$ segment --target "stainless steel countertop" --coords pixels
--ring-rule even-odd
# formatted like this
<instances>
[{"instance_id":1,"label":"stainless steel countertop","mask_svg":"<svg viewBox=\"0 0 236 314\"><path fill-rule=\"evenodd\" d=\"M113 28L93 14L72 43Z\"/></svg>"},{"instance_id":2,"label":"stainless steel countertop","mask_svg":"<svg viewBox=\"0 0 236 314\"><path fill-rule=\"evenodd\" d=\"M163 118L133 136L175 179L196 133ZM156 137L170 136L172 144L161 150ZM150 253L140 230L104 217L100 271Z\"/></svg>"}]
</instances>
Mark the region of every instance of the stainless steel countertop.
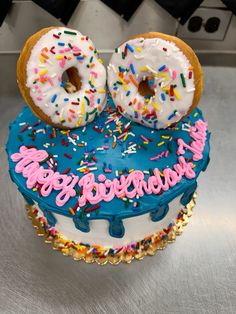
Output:
<instances>
[{"instance_id":1,"label":"stainless steel countertop","mask_svg":"<svg viewBox=\"0 0 236 314\"><path fill-rule=\"evenodd\" d=\"M1 164L0 202L1 208L0 231L0 313L151 313L236 313L236 207L235 203L236 193L236 90L235 68L205 67L205 88L200 107L204 110L212 134L211 143L211 160L207 172L200 177L197 204L189 224L175 243L168 246L166 250L159 252L153 257L147 257L141 262L134 262L130 265L107 266L88 265L82 262L76 262L55 251L40 238L36 234L26 216L24 209L24 203L14 184L10 180L7 170L7 158L4 150L10 120L14 119L24 104L20 96L0 97L1 114L0 118Z\"/></svg>"}]
</instances>

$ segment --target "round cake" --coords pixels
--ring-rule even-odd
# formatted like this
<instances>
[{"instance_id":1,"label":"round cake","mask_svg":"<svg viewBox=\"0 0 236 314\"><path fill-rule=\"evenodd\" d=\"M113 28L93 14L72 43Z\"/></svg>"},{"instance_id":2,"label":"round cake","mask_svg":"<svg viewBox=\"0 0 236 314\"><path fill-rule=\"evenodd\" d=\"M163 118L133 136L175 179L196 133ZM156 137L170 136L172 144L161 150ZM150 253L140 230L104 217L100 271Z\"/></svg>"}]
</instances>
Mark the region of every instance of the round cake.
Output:
<instances>
[{"instance_id":1,"label":"round cake","mask_svg":"<svg viewBox=\"0 0 236 314\"><path fill-rule=\"evenodd\" d=\"M129 262L135 258L140 260L146 255L153 255L156 250L164 248L168 242L173 241L188 219L195 201L195 193L199 174L206 169L209 161L209 132L201 111L195 107L190 113L191 102L182 112L182 117L172 120L169 126L165 125L169 109L164 115L163 122L158 128L158 120L153 124L152 113L147 114L148 107L142 115L143 122L121 109L127 107L126 101L122 102L117 85L124 87L139 79L134 72L128 81L125 76L134 71L118 69L118 81L109 71L117 72L114 64L110 63L108 71L108 83L112 97L108 95L104 110L85 123L83 119L80 127L75 128L74 122L70 121L61 129L56 120L49 125L38 118L37 109L32 111L32 104L25 106L16 119L10 124L9 137L6 147L9 161L10 176L27 203L26 207L29 215L39 234L44 236L46 242L53 242L53 247L78 260L82 259L87 262L108 263L116 264L122 261ZM179 98L171 95L171 84L175 78L162 76L163 59L155 69L160 77L159 88L163 90L166 99L172 96L173 108L178 106ZM188 100L194 98L194 81L199 79L192 74L190 87L192 95ZM179 83L173 85L173 89L177 89L180 82L186 82L191 67L180 79ZM72 45L63 52L67 59L74 51ZM90 95L96 91L94 86L87 89L83 86L85 93ZM129 44L125 54L133 53L134 45ZM47 54L49 60L54 57L49 44ZM40 83L47 89L50 85L50 79ZM82 61L89 64L88 58L84 54ZM80 110L83 100L74 105ZM63 29L67 36L73 30ZM146 93L145 97L150 101L151 96ZM167 66L169 73L173 75L173 71ZM91 103L89 103L86 110L90 110ZM145 71L152 67L146 65ZM162 41L155 44L164 45ZM183 93L188 93L182 87ZM165 112L164 100L162 106ZM90 72L95 70L88 67ZM190 114L185 116L189 109Z\"/></svg>"},{"instance_id":2,"label":"round cake","mask_svg":"<svg viewBox=\"0 0 236 314\"><path fill-rule=\"evenodd\" d=\"M106 108L97 119L85 127L70 131L60 130L45 124L36 118L26 106L10 127L9 139L7 145L11 177L35 214L42 218L41 222L52 236L66 241L65 252L72 250L76 256L96 260L109 260L109 256L123 261L126 251L129 256L143 256L143 249L168 238L180 214L186 214L185 207L191 200L196 189L198 175L207 168L209 157L209 136L206 123L199 109L195 109L191 115L173 128L162 130L153 130L130 121L117 112L110 97Z\"/></svg>"}]
</instances>

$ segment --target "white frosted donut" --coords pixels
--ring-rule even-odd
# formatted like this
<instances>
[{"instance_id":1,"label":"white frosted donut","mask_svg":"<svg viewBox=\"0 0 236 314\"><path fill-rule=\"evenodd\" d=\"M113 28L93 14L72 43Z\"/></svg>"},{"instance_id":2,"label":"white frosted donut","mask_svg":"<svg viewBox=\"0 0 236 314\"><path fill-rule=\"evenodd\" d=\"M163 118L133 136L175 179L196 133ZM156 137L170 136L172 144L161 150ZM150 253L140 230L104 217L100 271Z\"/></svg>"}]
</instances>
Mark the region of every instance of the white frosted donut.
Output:
<instances>
[{"instance_id":1,"label":"white frosted donut","mask_svg":"<svg viewBox=\"0 0 236 314\"><path fill-rule=\"evenodd\" d=\"M139 37L130 40L122 44L112 55L108 69L108 86L115 104L124 116L148 127L158 129L165 128L178 121L187 114L193 102L195 88L193 68L185 55L174 42L169 41L159 38L143 38ZM150 87L151 91L149 95L141 95L139 91L140 82L147 80L151 81Z\"/></svg>"},{"instance_id":2,"label":"white frosted donut","mask_svg":"<svg viewBox=\"0 0 236 314\"><path fill-rule=\"evenodd\" d=\"M26 67L26 79L25 83L32 101L31 109L41 118L42 114L47 123L64 128L73 128L85 125L93 120L97 114L100 114L104 107L106 100L106 71L91 40L76 30L60 27L50 28L47 32L43 34L32 48ZM73 76L77 71L81 83L80 89L72 93L68 93L64 88L65 82L61 81L63 73L71 68L73 69ZM22 91L21 76L18 68L18 75L19 85ZM25 63L18 61L19 68ZM40 112L36 111L39 107ZM23 54L22 59L25 59Z\"/></svg>"}]
</instances>

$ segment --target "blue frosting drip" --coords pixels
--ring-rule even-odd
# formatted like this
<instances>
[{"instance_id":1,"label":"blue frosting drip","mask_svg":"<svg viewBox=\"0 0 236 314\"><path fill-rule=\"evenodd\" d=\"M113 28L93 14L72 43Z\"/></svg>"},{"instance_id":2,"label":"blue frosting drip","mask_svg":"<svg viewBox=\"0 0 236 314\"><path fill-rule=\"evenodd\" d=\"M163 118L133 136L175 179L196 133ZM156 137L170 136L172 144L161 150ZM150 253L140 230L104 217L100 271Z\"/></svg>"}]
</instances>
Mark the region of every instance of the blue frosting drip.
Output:
<instances>
[{"instance_id":1,"label":"blue frosting drip","mask_svg":"<svg viewBox=\"0 0 236 314\"><path fill-rule=\"evenodd\" d=\"M27 203L32 206L33 204L34 206L34 203L32 199L33 198L28 197L25 193L21 192L21 190L19 187L18 189L21 193L26 202Z\"/></svg>"},{"instance_id":2,"label":"blue frosting drip","mask_svg":"<svg viewBox=\"0 0 236 314\"><path fill-rule=\"evenodd\" d=\"M114 219L110 220L109 229L109 233L112 237L121 238L122 238L125 232L124 226L122 220L118 218L112 218Z\"/></svg>"},{"instance_id":3,"label":"blue frosting drip","mask_svg":"<svg viewBox=\"0 0 236 314\"><path fill-rule=\"evenodd\" d=\"M87 213L83 207L73 216L67 208L74 207L78 200L79 192L77 196L71 199L62 207L56 206L55 199L58 192L54 191L47 197L41 197L38 192L26 188L26 179L20 174L16 173L14 169L16 164L10 159L11 154L18 152L21 145L34 146L38 149L46 149L58 165L57 171L61 173L69 167L71 172L82 177L82 173L75 170L80 167L79 162L85 153L96 158L96 170L94 174L96 178L101 174L105 174L107 178L113 180L116 176L116 170L125 174L131 169L151 172L155 167L161 171L168 167L172 168L178 161L176 138L182 138L187 144L192 140L188 132L182 129L184 122L192 125L199 119L204 120L200 110L196 109L183 121L177 124L176 128L171 130L153 130L132 122L129 130L130 134L124 142L118 139L116 147L112 149L113 138L111 134L117 127L115 122L104 123L109 119L114 107L112 100L108 97L108 105L109 111L105 110L100 116L86 127L70 131L70 138L77 143L73 143L64 132L56 131L56 137L53 136L53 128L41 122L33 115L28 107L24 107L22 111L10 126L9 138L6 146L9 162L9 170L11 177L28 203L33 204L32 200L36 201L40 207L47 211L45 215L51 225L55 225L55 220L53 213L61 214L72 218L76 227L83 232L89 232L89 221L95 219L106 219L110 222L109 232L112 237L122 237L125 231L122 221L125 218L138 216L149 212L152 220L157 221L164 218L168 210L168 203L178 196L184 194L181 201L184 206L187 202L196 188L196 181L199 174L206 169L209 161L209 132L203 154L203 159L194 163L196 178L189 180L183 177L182 181L160 195L145 195L138 199L134 199L132 204L116 198L109 202L102 201L99 209ZM167 158L161 158L150 162L150 158L168 149L169 153ZM131 144L136 144L138 148L135 154L122 155ZM122 128L131 121L121 116L120 120L123 124ZM188 159L192 158L192 152L187 151L183 156ZM146 145L141 136L152 140ZM98 150L96 149L105 145L110 149ZM168 141L162 137L170 136L174 140ZM71 155L72 159L65 158L65 153ZM157 147L157 143L165 141L163 145ZM48 168L47 164L43 161L42 166ZM78 145L86 142L86 146ZM136 201L137 207L132 206ZM107 169L112 171L103 173ZM25 125L29 126L22 131ZM118 137L120 133L114 133ZM146 174L146 180L150 174ZM96 131L100 129L101 133Z\"/></svg>"},{"instance_id":4,"label":"blue frosting drip","mask_svg":"<svg viewBox=\"0 0 236 314\"><path fill-rule=\"evenodd\" d=\"M197 181L193 182L191 186L184 192L183 196L182 196L180 201L183 206L185 206L190 202L197 187L197 182L195 182Z\"/></svg>"},{"instance_id":5,"label":"blue frosting drip","mask_svg":"<svg viewBox=\"0 0 236 314\"><path fill-rule=\"evenodd\" d=\"M89 232L90 230L89 222L87 218L88 217L81 218L83 217L80 217L76 214L77 215L73 216L73 221L75 225L76 228L83 232Z\"/></svg>"},{"instance_id":6,"label":"blue frosting drip","mask_svg":"<svg viewBox=\"0 0 236 314\"><path fill-rule=\"evenodd\" d=\"M41 207L40 208L42 211L47 220L48 223L50 227L55 226L56 222L56 219L51 211L48 210Z\"/></svg>"},{"instance_id":7,"label":"blue frosting drip","mask_svg":"<svg viewBox=\"0 0 236 314\"><path fill-rule=\"evenodd\" d=\"M156 222L162 220L167 214L169 210L169 205L167 204L163 204L165 205L160 206L155 210L150 213L151 220L154 222Z\"/></svg>"}]
</instances>

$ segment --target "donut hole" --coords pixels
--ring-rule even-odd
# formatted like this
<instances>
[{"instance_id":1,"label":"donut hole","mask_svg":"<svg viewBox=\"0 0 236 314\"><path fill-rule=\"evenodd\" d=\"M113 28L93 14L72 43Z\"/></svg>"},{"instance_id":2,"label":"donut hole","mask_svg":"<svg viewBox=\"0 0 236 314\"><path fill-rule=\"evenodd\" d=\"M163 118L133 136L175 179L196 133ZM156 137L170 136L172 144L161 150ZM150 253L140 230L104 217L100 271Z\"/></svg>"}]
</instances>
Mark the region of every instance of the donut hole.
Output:
<instances>
[{"instance_id":1,"label":"donut hole","mask_svg":"<svg viewBox=\"0 0 236 314\"><path fill-rule=\"evenodd\" d=\"M139 94L147 98L149 98L155 95L155 92L153 87L154 81L154 77L150 76L147 76L149 77L145 77L139 84L138 89Z\"/></svg>"},{"instance_id":2,"label":"donut hole","mask_svg":"<svg viewBox=\"0 0 236 314\"><path fill-rule=\"evenodd\" d=\"M81 88L82 83L77 68L73 67L70 68L63 72L62 77L63 87L66 92L69 93L69 94L78 92Z\"/></svg>"}]
</instances>

